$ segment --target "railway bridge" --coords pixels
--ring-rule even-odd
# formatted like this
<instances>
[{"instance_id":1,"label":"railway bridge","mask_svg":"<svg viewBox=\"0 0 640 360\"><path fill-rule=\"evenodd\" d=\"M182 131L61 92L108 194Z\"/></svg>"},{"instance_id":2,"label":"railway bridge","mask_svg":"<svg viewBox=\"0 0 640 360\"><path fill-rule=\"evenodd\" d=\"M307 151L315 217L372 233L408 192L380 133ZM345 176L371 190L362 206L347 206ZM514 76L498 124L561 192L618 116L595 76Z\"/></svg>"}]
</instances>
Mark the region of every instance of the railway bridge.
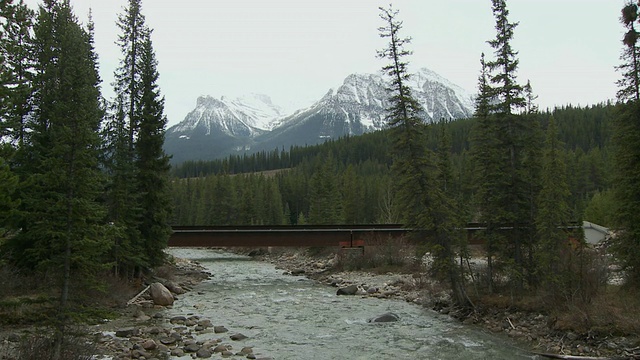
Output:
<instances>
[{"instance_id":1,"label":"railway bridge","mask_svg":"<svg viewBox=\"0 0 640 360\"><path fill-rule=\"evenodd\" d=\"M364 246L364 242L376 239L396 239L406 235L412 231L399 224L378 224L376 225L339 225L255 226L173 226L173 232L167 244L171 247L304 247L329 246L354 247ZM482 244L483 240L479 236L480 232L486 229L482 224L474 223L468 223L464 229L469 244ZM567 227L568 237L575 237L575 231L582 227L577 223ZM501 227L499 231L509 231L513 227Z\"/></svg>"}]
</instances>

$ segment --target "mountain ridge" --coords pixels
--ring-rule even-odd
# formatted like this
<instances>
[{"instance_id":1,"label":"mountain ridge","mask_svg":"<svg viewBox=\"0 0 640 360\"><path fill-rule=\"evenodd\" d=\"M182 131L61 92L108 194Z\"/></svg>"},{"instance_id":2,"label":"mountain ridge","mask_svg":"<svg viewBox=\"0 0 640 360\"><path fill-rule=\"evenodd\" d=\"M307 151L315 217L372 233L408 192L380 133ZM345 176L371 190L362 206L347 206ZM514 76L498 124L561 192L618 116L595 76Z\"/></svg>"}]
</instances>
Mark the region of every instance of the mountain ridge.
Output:
<instances>
[{"instance_id":1,"label":"mountain ridge","mask_svg":"<svg viewBox=\"0 0 640 360\"><path fill-rule=\"evenodd\" d=\"M182 122L169 128L166 134L165 151L172 156L174 163L190 160L206 160L234 154L300 145L311 145L343 136L353 136L386 128L385 112L388 107L387 83L380 74L349 74L340 86L328 90L323 97L310 106L287 114L266 95L252 94L239 97L220 97L202 96L197 99L196 108L189 113ZM424 106L424 113L419 115L428 123L442 119L454 119L470 117L473 112L473 95L429 69L422 68L411 77L408 84L414 97Z\"/></svg>"}]
</instances>

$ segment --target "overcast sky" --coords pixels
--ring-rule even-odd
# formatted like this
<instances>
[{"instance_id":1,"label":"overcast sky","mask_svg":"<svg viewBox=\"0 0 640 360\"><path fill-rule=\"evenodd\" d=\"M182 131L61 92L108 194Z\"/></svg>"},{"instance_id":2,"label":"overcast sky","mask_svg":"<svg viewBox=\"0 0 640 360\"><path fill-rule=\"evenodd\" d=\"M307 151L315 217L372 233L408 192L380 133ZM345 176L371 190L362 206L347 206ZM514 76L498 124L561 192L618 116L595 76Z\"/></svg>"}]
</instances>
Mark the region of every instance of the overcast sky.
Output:
<instances>
[{"instance_id":1,"label":"overcast sky","mask_svg":"<svg viewBox=\"0 0 640 360\"><path fill-rule=\"evenodd\" d=\"M331 88L338 87L349 73L376 73L386 62L376 57L376 50L385 47L385 41L379 37L377 28L384 25L379 17L379 6L388 7L388 0L144 0L142 11L150 28L154 29L152 39L159 63L159 85L166 100L165 109L170 125L180 122L195 105L197 97L261 93L271 96L275 103L286 107L307 105L323 96ZM511 22L519 22L512 45L519 53L520 65L517 78L523 84L530 80L542 109L566 104L589 105L615 98L617 74L614 67L618 64L623 30L618 19L624 0L507 0ZM485 52L490 59L493 55L486 41L496 37L490 0L397 0L392 2L404 24L402 35L414 38L409 48L415 52L409 59L413 68L427 67L471 92L476 92L480 53ZM113 72L122 56L114 43L119 33L115 25L117 14L123 11L127 0L70 0L80 21L86 21L90 7L93 11L104 95L110 99ZM41 1L25 0L34 8Z\"/></svg>"}]
</instances>

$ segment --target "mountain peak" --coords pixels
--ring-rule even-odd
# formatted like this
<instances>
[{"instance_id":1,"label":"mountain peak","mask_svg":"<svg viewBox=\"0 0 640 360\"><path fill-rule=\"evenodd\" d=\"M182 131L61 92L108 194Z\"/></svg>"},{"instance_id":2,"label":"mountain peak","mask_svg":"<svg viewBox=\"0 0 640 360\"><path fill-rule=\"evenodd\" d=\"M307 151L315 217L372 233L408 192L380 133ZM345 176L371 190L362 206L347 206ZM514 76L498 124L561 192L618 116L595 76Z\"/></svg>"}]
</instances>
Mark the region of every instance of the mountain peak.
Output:
<instances>
[{"instance_id":1,"label":"mountain peak","mask_svg":"<svg viewBox=\"0 0 640 360\"><path fill-rule=\"evenodd\" d=\"M166 152L174 155L174 161L186 160L185 156L196 158L211 158L251 150L267 150L293 145L312 144L346 135L359 135L365 132L386 128L386 110L389 106L387 89L388 84L381 74L356 73L348 75L340 86L328 90L322 98L309 107L287 114L265 94L251 94L233 97L223 96L217 98L210 96L199 96L195 109L187 115L183 121L167 131ZM426 111L421 116L425 122L470 117L473 112L473 97L463 89L427 68L421 68L411 76L408 83L414 96ZM226 152L216 154L203 150L212 147L203 141L215 142L218 147L228 143ZM190 141L188 148L206 155L175 154L178 148L185 148ZM199 139L196 145L195 138Z\"/></svg>"}]
</instances>

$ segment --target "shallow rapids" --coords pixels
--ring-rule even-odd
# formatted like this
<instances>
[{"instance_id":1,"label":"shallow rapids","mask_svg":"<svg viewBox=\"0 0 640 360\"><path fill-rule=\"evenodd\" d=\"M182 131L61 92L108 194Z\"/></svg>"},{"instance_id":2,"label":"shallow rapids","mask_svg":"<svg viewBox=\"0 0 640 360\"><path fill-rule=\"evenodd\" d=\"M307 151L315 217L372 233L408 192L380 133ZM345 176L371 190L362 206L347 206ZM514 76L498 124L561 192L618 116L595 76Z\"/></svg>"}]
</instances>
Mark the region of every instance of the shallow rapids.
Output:
<instances>
[{"instance_id":1,"label":"shallow rapids","mask_svg":"<svg viewBox=\"0 0 640 360\"><path fill-rule=\"evenodd\" d=\"M238 332L250 337L239 344L229 341L236 349L252 345L257 356L278 359L531 359L532 357L508 342L476 328L463 325L445 316L419 306L398 300L388 300L355 296L336 296L336 289L316 283L303 277L284 275L271 264L254 261L247 257L215 250L195 249L171 249L172 255L197 261L213 274L212 278L196 286L194 290L180 297L169 312L169 316L194 314L210 319L214 325L223 325L233 333ZM391 311L400 317L399 322L371 324L368 319ZM202 337L216 338L218 334L206 334Z\"/></svg>"}]
</instances>

